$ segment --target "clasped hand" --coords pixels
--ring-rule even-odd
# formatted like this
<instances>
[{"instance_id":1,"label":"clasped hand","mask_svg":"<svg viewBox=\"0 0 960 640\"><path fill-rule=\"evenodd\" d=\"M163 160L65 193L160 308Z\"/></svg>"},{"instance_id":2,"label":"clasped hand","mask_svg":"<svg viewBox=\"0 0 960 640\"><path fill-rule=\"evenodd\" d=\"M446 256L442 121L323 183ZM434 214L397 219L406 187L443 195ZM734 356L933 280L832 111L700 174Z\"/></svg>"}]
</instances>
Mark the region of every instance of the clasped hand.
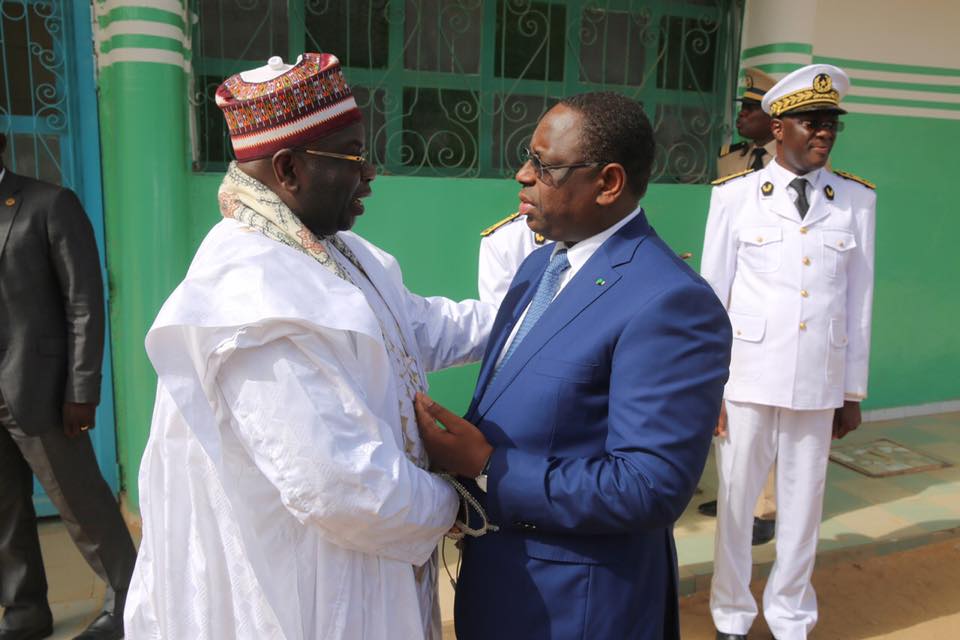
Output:
<instances>
[{"instance_id":1,"label":"clasped hand","mask_svg":"<svg viewBox=\"0 0 960 640\"><path fill-rule=\"evenodd\" d=\"M418 392L415 399L416 416L422 441L431 461L431 466L438 470L465 477L476 477L481 473L493 450L491 446L477 427L453 413L424 394Z\"/></svg>"}]
</instances>

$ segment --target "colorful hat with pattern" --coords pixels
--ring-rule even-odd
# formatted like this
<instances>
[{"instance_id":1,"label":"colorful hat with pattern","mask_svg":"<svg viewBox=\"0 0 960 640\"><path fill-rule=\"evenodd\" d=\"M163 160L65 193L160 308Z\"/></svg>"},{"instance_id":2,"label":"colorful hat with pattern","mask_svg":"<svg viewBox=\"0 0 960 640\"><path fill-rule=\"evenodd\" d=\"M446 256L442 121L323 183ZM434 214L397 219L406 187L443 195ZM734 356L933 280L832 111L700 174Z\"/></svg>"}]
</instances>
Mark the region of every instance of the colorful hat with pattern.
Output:
<instances>
[{"instance_id":1,"label":"colorful hat with pattern","mask_svg":"<svg viewBox=\"0 0 960 640\"><path fill-rule=\"evenodd\" d=\"M813 111L829 111L842 114L847 112L838 105L849 89L850 81L848 76L841 68L828 64L811 64L796 70L785 76L766 93L762 100L762 109L775 118L786 114Z\"/></svg>"},{"instance_id":2,"label":"colorful hat with pattern","mask_svg":"<svg viewBox=\"0 0 960 640\"><path fill-rule=\"evenodd\" d=\"M299 57L295 65L287 65L277 56L271 57L266 66L235 74L223 82L216 91L216 102L224 114L237 160L245 161L268 157L280 149L298 147L361 119L362 115L345 80L337 57L328 53L306 53Z\"/></svg>"}]
</instances>

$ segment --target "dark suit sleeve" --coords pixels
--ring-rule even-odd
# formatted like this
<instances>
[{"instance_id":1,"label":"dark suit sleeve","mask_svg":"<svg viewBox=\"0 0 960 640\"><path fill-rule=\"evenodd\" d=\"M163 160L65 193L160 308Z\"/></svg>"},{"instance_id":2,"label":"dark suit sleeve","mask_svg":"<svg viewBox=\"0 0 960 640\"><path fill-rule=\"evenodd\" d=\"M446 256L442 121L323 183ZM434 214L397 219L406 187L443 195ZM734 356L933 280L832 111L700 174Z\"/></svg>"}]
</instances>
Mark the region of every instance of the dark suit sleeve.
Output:
<instances>
[{"instance_id":1,"label":"dark suit sleeve","mask_svg":"<svg viewBox=\"0 0 960 640\"><path fill-rule=\"evenodd\" d=\"M704 465L728 373L731 333L727 316L713 292L704 283L674 288L652 300L627 325L614 344L609 394L608 433L604 456L577 458L545 458L512 448L498 448L491 459L488 493L492 521L509 526L513 523L530 523L541 531L587 535L637 532L668 526L677 520L690 500Z\"/></svg>"},{"instance_id":2,"label":"dark suit sleeve","mask_svg":"<svg viewBox=\"0 0 960 640\"><path fill-rule=\"evenodd\" d=\"M104 343L104 311L103 286L96 243L92 226L75 194L68 189L60 189L56 195L47 213L47 231L50 248L50 259L57 274L62 295L66 324L67 374L63 402L98 403L100 397L101 371Z\"/></svg>"}]
</instances>

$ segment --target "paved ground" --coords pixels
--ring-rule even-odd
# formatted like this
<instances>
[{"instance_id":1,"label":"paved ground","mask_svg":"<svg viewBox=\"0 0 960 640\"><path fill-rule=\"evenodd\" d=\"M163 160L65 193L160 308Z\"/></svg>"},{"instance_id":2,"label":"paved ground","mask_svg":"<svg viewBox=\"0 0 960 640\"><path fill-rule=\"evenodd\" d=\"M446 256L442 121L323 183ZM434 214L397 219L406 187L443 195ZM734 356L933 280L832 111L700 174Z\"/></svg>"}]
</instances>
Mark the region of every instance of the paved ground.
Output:
<instances>
[{"instance_id":1,"label":"paved ground","mask_svg":"<svg viewBox=\"0 0 960 640\"><path fill-rule=\"evenodd\" d=\"M861 555L880 555L913 547L926 541L936 532L960 527L960 413L943 414L869 423L838 442L845 445L885 438L953 464L946 469L881 478L868 477L833 462L828 465L827 487L818 548L818 567L848 557L854 551ZM695 497L675 528L681 575L681 592L684 596L708 589L712 570L715 519L701 516L695 509L699 503L716 496L715 458L711 455L701 483L703 494ZM772 542L754 549L755 576L765 577L773 560L775 546Z\"/></svg>"},{"instance_id":2,"label":"paved ground","mask_svg":"<svg viewBox=\"0 0 960 640\"><path fill-rule=\"evenodd\" d=\"M936 456L955 465L942 470L876 479L868 478L833 463L829 465L827 497L814 582L819 596L821 616L812 640L935 640L960 638L960 456L960 413L867 424L842 442L866 441L883 437ZM54 640L69 640L98 613L104 588L83 561L60 523L54 519L40 524L42 546L50 584L50 598L56 622ZM683 639L688 640L712 640L713 632L707 605L713 538L713 519L698 515L695 504L713 497L716 476L711 459L703 481L703 495L696 497L676 527L681 573ZM755 593L760 594L773 556L773 543L755 549ZM445 619L452 617L452 592L446 580L441 579L441 597ZM751 639L762 640L771 638L761 618L757 620ZM447 554L452 569L456 556Z\"/></svg>"},{"instance_id":3,"label":"paved ground","mask_svg":"<svg viewBox=\"0 0 960 640\"><path fill-rule=\"evenodd\" d=\"M915 549L882 556L873 556L857 562L842 562L815 571L813 580L819 603L819 623L811 635L811 640L948 640L960 636L960 530L954 530L951 538ZM715 632L708 612L708 592L700 592L681 600L682 639L687 640L714 640ZM755 622L750 636L751 640L768 640L772 637L761 615ZM766 581L758 580L753 583L754 596L759 598Z\"/></svg>"}]
</instances>

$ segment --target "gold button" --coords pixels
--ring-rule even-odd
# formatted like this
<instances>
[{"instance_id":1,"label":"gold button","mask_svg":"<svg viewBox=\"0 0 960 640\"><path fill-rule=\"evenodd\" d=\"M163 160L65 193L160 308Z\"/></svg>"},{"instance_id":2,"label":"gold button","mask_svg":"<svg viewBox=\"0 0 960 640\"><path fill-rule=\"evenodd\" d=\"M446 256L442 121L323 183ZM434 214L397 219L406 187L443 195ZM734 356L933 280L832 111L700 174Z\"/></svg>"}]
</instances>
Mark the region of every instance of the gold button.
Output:
<instances>
[{"instance_id":1,"label":"gold button","mask_svg":"<svg viewBox=\"0 0 960 640\"><path fill-rule=\"evenodd\" d=\"M799 231L800 231L801 234L805 234L809 231L808 230L806 227L800 227Z\"/></svg>"},{"instance_id":2,"label":"gold button","mask_svg":"<svg viewBox=\"0 0 960 640\"><path fill-rule=\"evenodd\" d=\"M762 243L763 241L763 237L759 236L756 238L756 242L758 243Z\"/></svg>"},{"instance_id":3,"label":"gold button","mask_svg":"<svg viewBox=\"0 0 960 640\"><path fill-rule=\"evenodd\" d=\"M843 241L838 241L838 245L839 247L843 247L845 246Z\"/></svg>"},{"instance_id":4,"label":"gold button","mask_svg":"<svg viewBox=\"0 0 960 640\"><path fill-rule=\"evenodd\" d=\"M802 259L802 263L807 266L811 265L811 261L809 257L805 257Z\"/></svg>"},{"instance_id":5,"label":"gold button","mask_svg":"<svg viewBox=\"0 0 960 640\"><path fill-rule=\"evenodd\" d=\"M809 296L809 295L808 291L804 290L801 290L800 293L801 296L805 298Z\"/></svg>"},{"instance_id":6,"label":"gold button","mask_svg":"<svg viewBox=\"0 0 960 640\"><path fill-rule=\"evenodd\" d=\"M806 330L807 326L805 322L800 322L799 326L800 330Z\"/></svg>"},{"instance_id":7,"label":"gold button","mask_svg":"<svg viewBox=\"0 0 960 640\"><path fill-rule=\"evenodd\" d=\"M6 200L5 203L6 206L11 207L16 203L15 199L11 197Z\"/></svg>"},{"instance_id":8,"label":"gold button","mask_svg":"<svg viewBox=\"0 0 960 640\"><path fill-rule=\"evenodd\" d=\"M737 336L742 335L741 331L739 330L737 330L736 333Z\"/></svg>"}]
</instances>

